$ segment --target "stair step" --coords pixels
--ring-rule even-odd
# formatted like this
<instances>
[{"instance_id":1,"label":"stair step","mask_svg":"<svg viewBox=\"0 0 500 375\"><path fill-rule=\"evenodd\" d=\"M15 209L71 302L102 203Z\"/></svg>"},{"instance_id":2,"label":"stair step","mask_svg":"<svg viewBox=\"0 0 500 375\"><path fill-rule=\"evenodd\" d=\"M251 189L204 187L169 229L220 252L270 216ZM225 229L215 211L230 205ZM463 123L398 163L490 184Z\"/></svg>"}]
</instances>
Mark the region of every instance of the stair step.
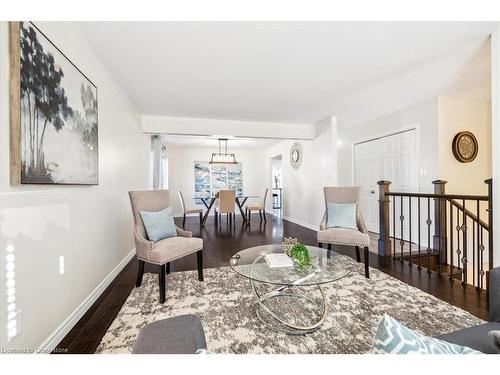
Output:
<instances>
[{"instance_id":1,"label":"stair step","mask_svg":"<svg viewBox=\"0 0 500 375\"><path fill-rule=\"evenodd\" d=\"M440 268L441 276L445 276L449 277L451 273L455 279L462 279L463 270L461 267L460 269L455 266L450 266L446 264L442 264L439 266L437 258L440 252L434 251L429 258L426 253L426 255L421 255L420 261L420 265L422 269L429 269L434 272L438 272ZM408 252L407 254L403 253L403 257L399 256L400 255L396 256L396 260L401 261L410 262L414 265L418 265L418 255L414 255L412 252L411 258Z\"/></svg>"},{"instance_id":2,"label":"stair step","mask_svg":"<svg viewBox=\"0 0 500 375\"><path fill-rule=\"evenodd\" d=\"M403 254L399 253L396 254L396 258L399 259L407 260L411 258L417 259L418 257L418 252L412 250L411 257L409 252L403 252ZM421 249L420 257L423 258L428 258L429 256L426 251L422 250ZM435 257L439 255L439 251L432 251L430 254L430 258Z\"/></svg>"},{"instance_id":3,"label":"stair step","mask_svg":"<svg viewBox=\"0 0 500 375\"><path fill-rule=\"evenodd\" d=\"M447 276L449 277L451 273L453 277L453 278L460 279L462 278L463 270L461 267L460 269L454 266L453 266L450 271L450 266L446 265L443 265L441 269L441 273L443 276Z\"/></svg>"}]
</instances>

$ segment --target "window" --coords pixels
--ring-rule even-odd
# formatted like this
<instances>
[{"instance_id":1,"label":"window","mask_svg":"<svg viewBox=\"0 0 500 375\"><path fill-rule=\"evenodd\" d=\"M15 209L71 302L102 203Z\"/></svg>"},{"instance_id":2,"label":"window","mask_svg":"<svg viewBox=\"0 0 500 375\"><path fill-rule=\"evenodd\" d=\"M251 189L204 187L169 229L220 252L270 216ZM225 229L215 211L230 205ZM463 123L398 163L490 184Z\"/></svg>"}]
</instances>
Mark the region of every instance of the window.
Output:
<instances>
[{"instance_id":1,"label":"window","mask_svg":"<svg viewBox=\"0 0 500 375\"><path fill-rule=\"evenodd\" d=\"M242 176L242 169L241 162L233 165L211 165L206 161L194 161L194 185L195 197L209 196L215 194L222 189L231 189L236 191L236 195L240 195L243 193ZM201 204L200 200L196 200L196 204Z\"/></svg>"}]
</instances>

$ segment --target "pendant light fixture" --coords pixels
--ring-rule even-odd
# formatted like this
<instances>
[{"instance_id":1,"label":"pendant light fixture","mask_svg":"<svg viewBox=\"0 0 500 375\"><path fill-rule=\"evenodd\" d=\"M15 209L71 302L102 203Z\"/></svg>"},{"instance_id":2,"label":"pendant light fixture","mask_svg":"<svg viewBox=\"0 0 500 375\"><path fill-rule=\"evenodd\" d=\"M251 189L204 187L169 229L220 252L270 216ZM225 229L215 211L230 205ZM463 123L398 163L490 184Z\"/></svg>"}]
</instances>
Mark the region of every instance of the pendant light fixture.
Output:
<instances>
[{"instance_id":1,"label":"pendant light fixture","mask_svg":"<svg viewBox=\"0 0 500 375\"><path fill-rule=\"evenodd\" d=\"M219 145L219 152L217 153L212 153L212 155L209 163L212 164L237 164L236 158L234 153L228 153L227 150L227 145L228 139L226 138L220 138L218 139ZM224 145L224 152L221 151L221 143L225 144Z\"/></svg>"}]
</instances>

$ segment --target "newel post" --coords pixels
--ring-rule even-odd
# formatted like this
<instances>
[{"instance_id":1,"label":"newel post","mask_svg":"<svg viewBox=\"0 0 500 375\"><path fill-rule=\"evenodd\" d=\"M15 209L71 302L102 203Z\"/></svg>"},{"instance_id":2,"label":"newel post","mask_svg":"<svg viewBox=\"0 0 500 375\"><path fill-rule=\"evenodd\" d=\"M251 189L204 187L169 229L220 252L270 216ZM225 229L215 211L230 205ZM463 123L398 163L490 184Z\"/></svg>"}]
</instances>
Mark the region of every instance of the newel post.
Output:
<instances>
[{"instance_id":1,"label":"newel post","mask_svg":"<svg viewBox=\"0 0 500 375\"><path fill-rule=\"evenodd\" d=\"M389 214L390 210L389 208L390 200L388 195L391 182L383 180L378 182L379 188L379 228L378 251L379 256L390 256L392 251L390 235L390 218Z\"/></svg>"},{"instance_id":2,"label":"newel post","mask_svg":"<svg viewBox=\"0 0 500 375\"><path fill-rule=\"evenodd\" d=\"M441 259L441 262L446 262L447 249L446 208L446 199L434 199L434 226L433 245L433 249L439 251ZM440 180L436 180L432 182L434 186L434 194L445 194L446 192L445 185L448 181Z\"/></svg>"},{"instance_id":3,"label":"newel post","mask_svg":"<svg viewBox=\"0 0 500 375\"><path fill-rule=\"evenodd\" d=\"M492 178L485 180L485 182L488 186L488 223L489 227L488 236L488 252L489 266L489 270L493 269L493 233L494 229L493 222L493 191Z\"/></svg>"}]
</instances>

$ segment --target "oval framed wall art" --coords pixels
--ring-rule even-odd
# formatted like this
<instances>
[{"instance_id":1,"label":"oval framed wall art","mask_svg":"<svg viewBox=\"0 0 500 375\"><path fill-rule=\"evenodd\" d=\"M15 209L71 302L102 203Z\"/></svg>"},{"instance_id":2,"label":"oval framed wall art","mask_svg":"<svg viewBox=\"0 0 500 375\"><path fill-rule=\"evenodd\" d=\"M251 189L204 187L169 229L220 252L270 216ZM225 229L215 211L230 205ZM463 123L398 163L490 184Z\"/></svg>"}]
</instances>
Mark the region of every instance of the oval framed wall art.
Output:
<instances>
[{"instance_id":1,"label":"oval framed wall art","mask_svg":"<svg viewBox=\"0 0 500 375\"><path fill-rule=\"evenodd\" d=\"M453 140L452 145L452 151L454 156L459 162L464 163L468 163L473 161L477 157L478 151L478 143L476 138L473 133L467 131L463 131L456 134Z\"/></svg>"},{"instance_id":2,"label":"oval framed wall art","mask_svg":"<svg viewBox=\"0 0 500 375\"><path fill-rule=\"evenodd\" d=\"M295 169L297 169L301 166L303 158L303 150L302 146L299 142L295 142L292 146L290 152L290 162L291 166Z\"/></svg>"}]
</instances>

